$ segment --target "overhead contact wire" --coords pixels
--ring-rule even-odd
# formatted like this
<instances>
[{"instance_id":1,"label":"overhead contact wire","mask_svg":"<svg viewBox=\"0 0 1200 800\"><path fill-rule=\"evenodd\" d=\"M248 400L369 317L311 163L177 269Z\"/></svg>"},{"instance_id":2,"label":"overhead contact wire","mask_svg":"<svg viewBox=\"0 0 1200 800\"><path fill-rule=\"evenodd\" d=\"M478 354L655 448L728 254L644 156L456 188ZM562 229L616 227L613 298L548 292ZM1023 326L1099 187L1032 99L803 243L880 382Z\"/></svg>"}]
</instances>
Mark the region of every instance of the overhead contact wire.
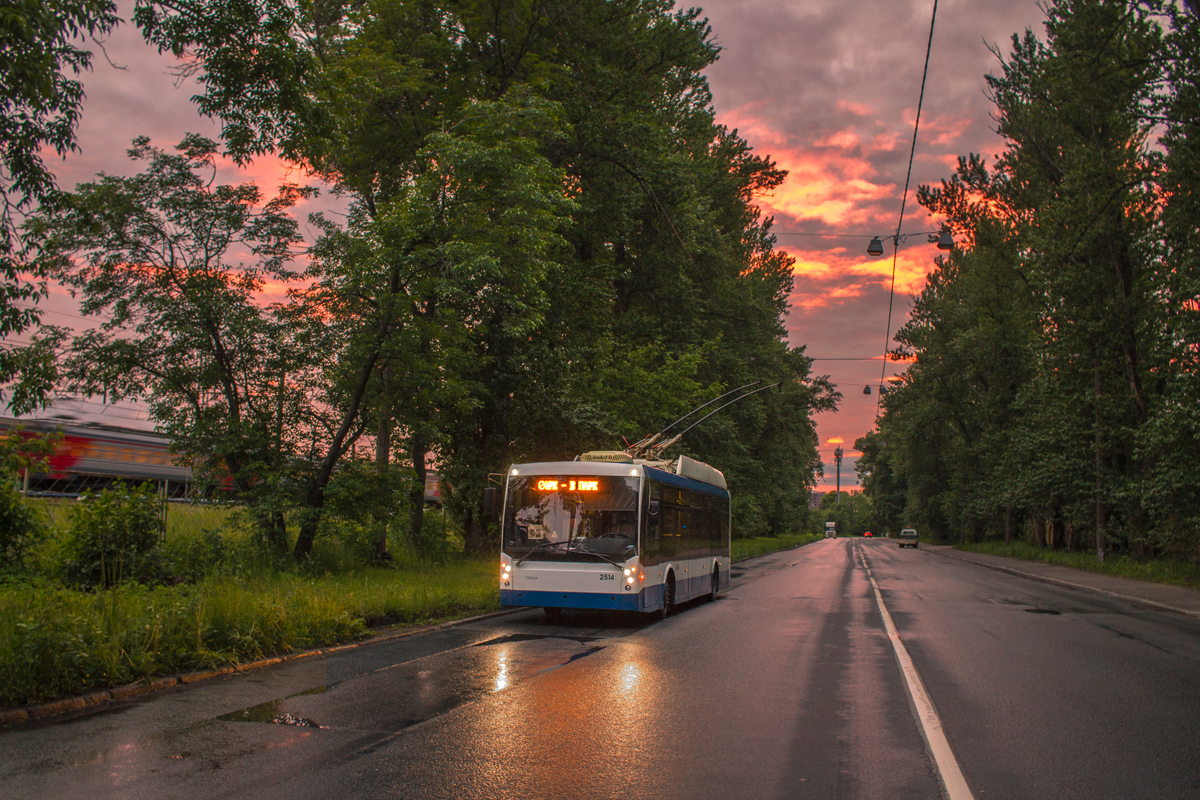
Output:
<instances>
[{"instance_id":1,"label":"overhead contact wire","mask_svg":"<svg viewBox=\"0 0 1200 800\"><path fill-rule=\"evenodd\" d=\"M895 235L893 239L893 261L890 281L888 314L884 345L883 363L876 402L876 414L878 419L883 392L882 392L887 370L894 296L895 279L898 256L898 248L909 188L917 141L924 94L932 45L932 39L936 20L937 0L934 0L918 104L914 126L914 131L900 213Z\"/></svg>"}]
</instances>

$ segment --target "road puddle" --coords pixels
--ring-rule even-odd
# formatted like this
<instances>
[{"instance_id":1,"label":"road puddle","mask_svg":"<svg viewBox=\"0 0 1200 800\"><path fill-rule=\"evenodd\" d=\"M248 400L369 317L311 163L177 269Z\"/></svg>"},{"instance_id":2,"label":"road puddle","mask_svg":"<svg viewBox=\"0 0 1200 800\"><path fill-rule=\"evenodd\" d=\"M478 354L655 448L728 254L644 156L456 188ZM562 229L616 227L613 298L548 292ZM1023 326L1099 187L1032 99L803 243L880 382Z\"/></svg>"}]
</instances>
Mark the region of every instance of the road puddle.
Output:
<instances>
[{"instance_id":1,"label":"road puddle","mask_svg":"<svg viewBox=\"0 0 1200 800\"><path fill-rule=\"evenodd\" d=\"M228 722L251 722L311 728L387 732L402 730L494 693L503 691L538 674L556 669L604 649L597 637L583 635L515 633L389 667L225 714L217 719Z\"/></svg>"},{"instance_id":2,"label":"road puddle","mask_svg":"<svg viewBox=\"0 0 1200 800\"><path fill-rule=\"evenodd\" d=\"M300 727L320 728L320 725L306 718L297 716L282 709L283 704L290 699L301 696L323 694L327 691L328 686L321 686L294 695L260 704L227 714L221 715L216 718L223 721L250 722L289 725Z\"/></svg>"}]
</instances>

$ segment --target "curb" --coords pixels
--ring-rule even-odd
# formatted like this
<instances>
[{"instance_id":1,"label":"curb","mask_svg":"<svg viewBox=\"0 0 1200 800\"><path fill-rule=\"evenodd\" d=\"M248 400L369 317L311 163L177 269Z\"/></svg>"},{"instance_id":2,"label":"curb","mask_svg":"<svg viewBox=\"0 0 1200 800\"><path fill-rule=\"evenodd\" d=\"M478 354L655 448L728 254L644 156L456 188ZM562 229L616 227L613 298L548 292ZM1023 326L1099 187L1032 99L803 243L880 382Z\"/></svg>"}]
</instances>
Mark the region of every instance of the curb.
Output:
<instances>
[{"instance_id":1,"label":"curb","mask_svg":"<svg viewBox=\"0 0 1200 800\"><path fill-rule=\"evenodd\" d=\"M380 634L359 641L268 657L254 661L208 670L152 678L113 688L93 691L79 696L63 698L39 704L0 710L0 727L32 722L42 722L88 710L97 710L119 701L160 691L181 685L188 685L235 673L246 672L312 657L328 655L479 621L516 613L528 609L516 608L490 612L479 615Z\"/></svg>"},{"instance_id":2,"label":"curb","mask_svg":"<svg viewBox=\"0 0 1200 800\"><path fill-rule=\"evenodd\" d=\"M1021 577L1066 588L1122 601L1156 610L1178 613L1200 619L1200 611L1185 609L1156 601L1083 584L1076 583L1020 570L1009 566L988 563L957 554L955 550L926 550L932 553Z\"/></svg>"}]
</instances>

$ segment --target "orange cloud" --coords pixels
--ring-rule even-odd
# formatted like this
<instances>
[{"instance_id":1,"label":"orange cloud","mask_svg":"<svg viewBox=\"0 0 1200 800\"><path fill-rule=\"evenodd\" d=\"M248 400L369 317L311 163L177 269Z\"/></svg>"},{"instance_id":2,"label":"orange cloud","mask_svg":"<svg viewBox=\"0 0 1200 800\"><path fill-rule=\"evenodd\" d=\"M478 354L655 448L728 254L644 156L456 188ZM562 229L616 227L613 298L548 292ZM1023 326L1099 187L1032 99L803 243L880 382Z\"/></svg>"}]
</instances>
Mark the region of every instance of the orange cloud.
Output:
<instances>
[{"instance_id":1,"label":"orange cloud","mask_svg":"<svg viewBox=\"0 0 1200 800\"><path fill-rule=\"evenodd\" d=\"M871 148L876 151L887 152L893 151L900 147L904 141L899 132L893 131L878 134L872 141Z\"/></svg>"},{"instance_id":2,"label":"orange cloud","mask_svg":"<svg viewBox=\"0 0 1200 800\"><path fill-rule=\"evenodd\" d=\"M892 276L892 259L888 254L881 258L872 258L865 253L866 239L852 249L841 247L825 250L802 248L787 242L777 247L794 258L793 273L804 278L814 291L795 293L791 299L793 305L806 309L835 306L862 296L866 290L873 286L889 289ZM906 295L921 291L928 274L934 267L933 258L937 251L920 236L901 244L896 263L895 290L897 294Z\"/></svg>"},{"instance_id":3,"label":"orange cloud","mask_svg":"<svg viewBox=\"0 0 1200 800\"><path fill-rule=\"evenodd\" d=\"M851 149L860 146L861 142L860 138L857 133L851 129L839 131L821 139L814 141L813 145L817 147L829 147L845 149Z\"/></svg>"},{"instance_id":4,"label":"orange cloud","mask_svg":"<svg viewBox=\"0 0 1200 800\"><path fill-rule=\"evenodd\" d=\"M795 145L788 134L776 129L756 114L757 106L749 105L720 116L721 123L735 129L758 150L768 152L778 165L790 173L785 182L770 195L759 198L759 204L766 213L787 216L796 220L818 220L833 226L861 225L870 222L873 215L869 207L874 202L894 197L897 191L895 183L876 183L873 167L866 156L882 143L891 149L892 137L876 138L871 144L865 144L856 130L849 128L833 132L805 146Z\"/></svg>"},{"instance_id":5,"label":"orange cloud","mask_svg":"<svg viewBox=\"0 0 1200 800\"><path fill-rule=\"evenodd\" d=\"M770 197L760 199L759 203L768 214L785 215L797 220L817 220L833 226L862 225L871 221L873 214L863 206L889 197L894 194L895 186L891 184L881 185L853 174L856 167L866 166L864 162L845 160L840 163L826 156L796 151L775 153L776 162L790 173L787 179Z\"/></svg>"},{"instance_id":6,"label":"orange cloud","mask_svg":"<svg viewBox=\"0 0 1200 800\"><path fill-rule=\"evenodd\" d=\"M836 227L876 225L879 201L898 200L899 186L893 181L885 181L876 172L870 157L882 153L892 153L911 140L899 129L879 132L866 139L854 125L827 133L807 143L796 143L791 135L778 129L760 114L764 104L755 102L720 115L719 122L735 129L758 150L767 152L778 165L789 173L784 183L769 195L757 199L764 213L799 220L814 220ZM944 115L923 120L920 145L941 149L956 143L971 127L971 118ZM920 157L951 169L956 166L956 155L942 153L930 154L927 149ZM870 117L870 108L839 100L838 109L862 117ZM914 110L905 113L906 126L912 124Z\"/></svg>"}]
</instances>

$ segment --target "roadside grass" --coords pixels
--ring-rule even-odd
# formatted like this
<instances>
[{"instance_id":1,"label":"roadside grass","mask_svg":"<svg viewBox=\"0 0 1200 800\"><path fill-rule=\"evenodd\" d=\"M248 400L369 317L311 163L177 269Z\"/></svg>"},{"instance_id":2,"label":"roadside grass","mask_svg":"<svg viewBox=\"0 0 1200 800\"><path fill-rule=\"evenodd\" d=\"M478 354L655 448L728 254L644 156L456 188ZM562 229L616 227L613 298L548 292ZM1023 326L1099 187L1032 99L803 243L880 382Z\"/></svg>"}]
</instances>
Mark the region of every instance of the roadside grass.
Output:
<instances>
[{"instance_id":1,"label":"roadside grass","mask_svg":"<svg viewBox=\"0 0 1200 800\"><path fill-rule=\"evenodd\" d=\"M1007 543L996 541L958 545L954 545L957 549L1075 568L1099 574L1129 578L1158 583L1174 585L1200 590L1200 564L1177 559L1162 558L1150 560L1141 560L1119 555L1109 555L1104 562L1099 562L1093 553L1074 552L1045 549L1023 541Z\"/></svg>"},{"instance_id":2,"label":"roadside grass","mask_svg":"<svg viewBox=\"0 0 1200 800\"><path fill-rule=\"evenodd\" d=\"M215 503L172 502L167 503L165 539L169 540L175 536L189 535L202 530L216 530L222 528L235 510L234 506ZM75 498L51 497L32 497L27 501L41 512L50 529L64 529L68 526L71 509L79 505L79 500Z\"/></svg>"},{"instance_id":3,"label":"roadside grass","mask_svg":"<svg viewBox=\"0 0 1200 800\"><path fill-rule=\"evenodd\" d=\"M400 569L365 568L345 574L314 576L292 573L264 573L246 577L214 576L193 585L147 587L131 583L106 591L82 592L50 583L0 585L0 707L14 707L163 675L238 664L269 656L356 640L370 635L370 626L392 623L418 624L497 609L498 591L493 560L480 558L439 565L411 566Z\"/></svg>"},{"instance_id":4,"label":"roadside grass","mask_svg":"<svg viewBox=\"0 0 1200 800\"><path fill-rule=\"evenodd\" d=\"M783 536L733 539L732 544L732 561L735 562L765 554L804 545L823 538L823 534L788 534Z\"/></svg>"},{"instance_id":5,"label":"roadside grass","mask_svg":"<svg viewBox=\"0 0 1200 800\"><path fill-rule=\"evenodd\" d=\"M178 673L237 665L267 657L358 640L370 636L374 627L392 624L414 625L452 619L498 609L499 601L494 557L454 557L442 563L425 562L401 551L393 568L358 566L346 547L334 541L320 542L307 568L278 569L249 542L225 529L219 545L207 548L226 511L198 506L190 516L197 524L167 534L165 546L176 569L192 576L187 583L151 586L128 583L108 590L83 591L62 585L47 564L62 557L61 535L43 542L41 575L0 584L0 708L15 707ZM819 533L733 540L733 561L799 546L823 538ZM65 503L54 502L52 513L63 514Z\"/></svg>"}]
</instances>

